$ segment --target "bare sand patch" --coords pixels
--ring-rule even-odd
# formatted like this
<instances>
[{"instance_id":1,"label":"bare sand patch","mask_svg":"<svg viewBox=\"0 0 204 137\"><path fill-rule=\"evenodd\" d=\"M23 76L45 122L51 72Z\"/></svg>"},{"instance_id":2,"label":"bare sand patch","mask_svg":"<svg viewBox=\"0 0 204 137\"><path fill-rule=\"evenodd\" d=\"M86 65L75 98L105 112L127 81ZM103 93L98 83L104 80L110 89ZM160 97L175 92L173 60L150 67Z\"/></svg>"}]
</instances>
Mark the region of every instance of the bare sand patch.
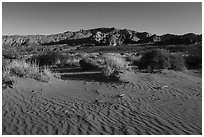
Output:
<instances>
[{"instance_id":1,"label":"bare sand patch","mask_svg":"<svg viewBox=\"0 0 204 137\"><path fill-rule=\"evenodd\" d=\"M27 134L25 135L65 134L138 134L202 134L202 83L202 78L188 73L181 72L167 71L167 72L151 74L149 73L127 73L120 77L123 82L111 81L106 82L99 74L91 75L97 80L93 81L89 76L87 79L86 74L81 74L82 76L66 80L59 80L54 78L48 83L43 83L29 78L25 79L19 78L13 88L7 88L2 91L2 99L3 103L2 112L2 130L3 134Z\"/></svg>"}]
</instances>

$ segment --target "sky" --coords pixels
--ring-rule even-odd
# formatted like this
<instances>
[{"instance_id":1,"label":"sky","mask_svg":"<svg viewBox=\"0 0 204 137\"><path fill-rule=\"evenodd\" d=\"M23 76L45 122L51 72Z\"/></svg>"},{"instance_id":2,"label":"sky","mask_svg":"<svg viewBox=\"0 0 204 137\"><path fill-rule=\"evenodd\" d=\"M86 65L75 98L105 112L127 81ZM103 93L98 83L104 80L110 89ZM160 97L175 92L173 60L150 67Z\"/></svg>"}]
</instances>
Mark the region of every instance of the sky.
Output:
<instances>
[{"instance_id":1,"label":"sky","mask_svg":"<svg viewBox=\"0 0 204 137\"><path fill-rule=\"evenodd\" d=\"M195 3L191 2L187 3L181 2L182 3L175 2L169 3L165 2L161 3L157 2L149 3L151 2L131 2L117 2L109 3L111 2L101 3L97 2L93 3L88 2L84 3L80 2L76 3L66 2L43 2L45 3L39 2L35 3L27 2L17 2L19 3L11 2L2 2L2 35L20 35L43 34L43 35L59 33L67 31L77 31L81 29L89 29L103 27L113 27L121 29L129 29L141 32L147 32L160 35L168 33L175 34L183 34L191 32L193 33L200 34L202 33L202 3L200 2Z\"/></svg>"}]
</instances>

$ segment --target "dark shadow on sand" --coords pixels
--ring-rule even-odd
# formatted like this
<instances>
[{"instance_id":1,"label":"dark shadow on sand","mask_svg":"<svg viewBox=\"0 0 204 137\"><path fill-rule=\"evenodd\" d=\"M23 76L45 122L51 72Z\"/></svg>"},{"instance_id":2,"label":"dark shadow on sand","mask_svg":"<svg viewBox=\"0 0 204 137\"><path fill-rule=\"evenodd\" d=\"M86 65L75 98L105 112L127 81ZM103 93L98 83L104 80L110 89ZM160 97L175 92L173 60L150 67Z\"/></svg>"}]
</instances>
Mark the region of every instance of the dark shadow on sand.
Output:
<instances>
[{"instance_id":1,"label":"dark shadow on sand","mask_svg":"<svg viewBox=\"0 0 204 137\"><path fill-rule=\"evenodd\" d=\"M53 69L53 72L62 73L73 73L74 71L74 73L78 72L82 72L83 70L83 69L79 67L77 68L73 68L69 67L71 68L63 68Z\"/></svg>"},{"instance_id":2,"label":"dark shadow on sand","mask_svg":"<svg viewBox=\"0 0 204 137\"><path fill-rule=\"evenodd\" d=\"M81 80L89 82L96 82L111 83L121 83L121 81L119 81L119 79L115 77L109 77L105 76L102 72L100 73L92 73L88 74L90 73L82 74L65 74L61 75L61 79L66 80Z\"/></svg>"}]
</instances>

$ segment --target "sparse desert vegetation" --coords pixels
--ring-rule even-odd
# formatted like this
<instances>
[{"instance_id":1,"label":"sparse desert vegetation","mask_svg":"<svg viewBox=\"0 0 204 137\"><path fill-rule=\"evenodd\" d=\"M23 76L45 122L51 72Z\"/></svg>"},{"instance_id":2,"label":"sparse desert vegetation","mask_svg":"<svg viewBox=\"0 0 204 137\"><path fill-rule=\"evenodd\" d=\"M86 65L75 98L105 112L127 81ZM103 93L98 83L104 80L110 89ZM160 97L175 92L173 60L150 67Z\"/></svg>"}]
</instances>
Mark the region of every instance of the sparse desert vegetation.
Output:
<instances>
[{"instance_id":1,"label":"sparse desert vegetation","mask_svg":"<svg viewBox=\"0 0 204 137\"><path fill-rule=\"evenodd\" d=\"M114 76L114 77L119 75L119 73L123 73L123 72L128 70L128 62L119 54L115 53L103 53L105 54L98 55L95 57L91 57L87 56L86 58L81 59L79 63L80 63L81 67L88 70L94 69L98 69L102 71L104 75L109 77L110 76Z\"/></svg>"},{"instance_id":2,"label":"sparse desert vegetation","mask_svg":"<svg viewBox=\"0 0 204 137\"><path fill-rule=\"evenodd\" d=\"M155 50L150 50L146 52L142 55L141 59L139 60L134 61L133 64L135 64L140 69L150 69L152 70L157 69L155 70L164 69L172 69L178 71L184 70L186 66L185 65L185 61L182 55L178 53L171 53L167 50L161 49L153 49Z\"/></svg>"},{"instance_id":3,"label":"sparse desert vegetation","mask_svg":"<svg viewBox=\"0 0 204 137\"><path fill-rule=\"evenodd\" d=\"M105 55L102 55L103 60L104 58L104 67L103 65L102 70L106 76L116 76L120 73L124 73L123 72L128 70L128 62L123 58L122 57L120 54L104 54Z\"/></svg>"},{"instance_id":4,"label":"sparse desert vegetation","mask_svg":"<svg viewBox=\"0 0 204 137\"><path fill-rule=\"evenodd\" d=\"M171 63L170 69L176 70L177 71L181 71L186 69L186 63L184 58L181 53L173 53L175 54L170 54L170 65Z\"/></svg>"},{"instance_id":5,"label":"sparse desert vegetation","mask_svg":"<svg viewBox=\"0 0 204 137\"><path fill-rule=\"evenodd\" d=\"M38 65L36 64L27 63L26 61L22 60L13 60L11 61L7 60L3 60L2 68L2 77L3 85L7 86L6 85L7 83L11 83L11 84L15 82L15 80L17 77L30 78L43 82L49 82L50 77L54 76L51 71L47 68L40 69Z\"/></svg>"},{"instance_id":6,"label":"sparse desert vegetation","mask_svg":"<svg viewBox=\"0 0 204 137\"><path fill-rule=\"evenodd\" d=\"M78 35L73 33L74 40L66 41L62 41L62 43L47 43L43 45L26 45L19 46L19 42L15 43L11 46L3 46L2 74L3 116L3 134L202 134L202 108L202 44L172 45L150 43L150 44L131 42L132 44L123 43L117 46L103 45L100 41L108 43L104 40L105 34L100 33L104 38L98 38L97 44L90 43L93 40L88 38L88 42L83 44L87 39L78 40L78 36L89 35L87 34ZM118 41L114 37L110 37L113 44ZM123 42L124 37L119 37L119 42ZM117 32L115 35L121 36L123 32ZM137 39L136 34L131 34L136 41ZM146 37L146 33L141 33L142 36ZM184 39L179 36L179 40ZM82 30L80 33L87 32ZM173 39L169 42L174 43ZM55 39L50 40L55 42Z\"/></svg>"},{"instance_id":7,"label":"sparse desert vegetation","mask_svg":"<svg viewBox=\"0 0 204 137\"><path fill-rule=\"evenodd\" d=\"M202 2L133 2L125 2L66 2L5 2L2 5L2 100L2 131L2 135L199 135L203 135L202 100L202 29Z\"/></svg>"}]
</instances>

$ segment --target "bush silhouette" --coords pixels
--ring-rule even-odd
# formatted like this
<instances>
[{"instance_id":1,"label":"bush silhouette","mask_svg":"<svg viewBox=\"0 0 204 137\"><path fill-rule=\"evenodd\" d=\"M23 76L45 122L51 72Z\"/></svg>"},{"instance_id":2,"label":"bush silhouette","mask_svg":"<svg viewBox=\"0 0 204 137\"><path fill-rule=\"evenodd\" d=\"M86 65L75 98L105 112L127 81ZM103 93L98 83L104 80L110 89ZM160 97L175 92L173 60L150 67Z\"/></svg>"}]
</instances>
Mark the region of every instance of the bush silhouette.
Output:
<instances>
[{"instance_id":1,"label":"bush silhouette","mask_svg":"<svg viewBox=\"0 0 204 137\"><path fill-rule=\"evenodd\" d=\"M185 61L184 57L180 54L178 53L174 53L176 54L171 54L170 57L170 62L171 66L170 69L181 71L185 69L186 68L185 65Z\"/></svg>"},{"instance_id":2,"label":"bush silhouette","mask_svg":"<svg viewBox=\"0 0 204 137\"><path fill-rule=\"evenodd\" d=\"M151 50L144 53L139 62L136 63L140 69L145 69L151 67L153 69L168 69L170 66L170 59L169 55L170 53L166 50L158 49L154 49L156 50Z\"/></svg>"},{"instance_id":3,"label":"bush silhouette","mask_svg":"<svg viewBox=\"0 0 204 137\"><path fill-rule=\"evenodd\" d=\"M95 57L91 57L91 56L84 58L79 61L80 66L85 69L88 70L97 69L102 71L105 76L115 76L122 72L123 72L128 69L128 63L125 59L120 56L116 54L102 54L102 55Z\"/></svg>"},{"instance_id":4,"label":"bush silhouette","mask_svg":"<svg viewBox=\"0 0 204 137\"><path fill-rule=\"evenodd\" d=\"M30 60L31 63L35 63L39 65L40 66L49 66L57 64L57 63L63 56L56 52L47 52L47 53L40 55L32 57Z\"/></svg>"},{"instance_id":5,"label":"bush silhouette","mask_svg":"<svg viewBox=\"0 0 204 137\"><path fill-rule=\"evenodd\" d=\"M185 57L185 62L188 69L202 69L202 55L198 54L199 55L192 55Z\"/></svg>"},{"instance_id":6,"label":"bush silhouette","mask_svg":"<svg viewBox=\"0 0 204 137\"><path fill-rule=\"evenodd\" d=\"M139 69L146 69L149 71L147 72L151 72L155 69L171 69L175 70L180 71L185 69L185 61L182 55L178 53L170 53L169 51L162 49L152 49L154 50L150 50L146 52L145 52L139 61L135 61L133 64L138 66Z\"/></svg>"}]
</instances>

